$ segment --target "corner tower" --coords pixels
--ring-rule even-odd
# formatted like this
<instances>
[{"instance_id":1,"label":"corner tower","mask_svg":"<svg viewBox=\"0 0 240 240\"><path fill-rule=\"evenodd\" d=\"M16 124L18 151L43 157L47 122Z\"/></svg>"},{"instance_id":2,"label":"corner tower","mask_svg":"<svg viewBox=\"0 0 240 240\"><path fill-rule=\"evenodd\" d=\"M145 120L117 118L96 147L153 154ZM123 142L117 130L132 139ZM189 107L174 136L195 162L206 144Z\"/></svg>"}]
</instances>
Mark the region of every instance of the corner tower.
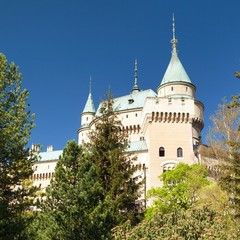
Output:
<instances>
[{"instance_id":1,"label":"corner tower","mask_svg":"<svg viewBox=\"0 0 240 240\"><path fill-rule=\"evenodd\" d=\"M87 134L90 129L90 125L93 120L95 116L96 111L92 97L92 81L90 77L90 83L88 99L87 100L85 106L81 115L81 126L79 130L78 131L78 143L81 144L86 141L87 141Z\"/></svg>"}]
</instances>

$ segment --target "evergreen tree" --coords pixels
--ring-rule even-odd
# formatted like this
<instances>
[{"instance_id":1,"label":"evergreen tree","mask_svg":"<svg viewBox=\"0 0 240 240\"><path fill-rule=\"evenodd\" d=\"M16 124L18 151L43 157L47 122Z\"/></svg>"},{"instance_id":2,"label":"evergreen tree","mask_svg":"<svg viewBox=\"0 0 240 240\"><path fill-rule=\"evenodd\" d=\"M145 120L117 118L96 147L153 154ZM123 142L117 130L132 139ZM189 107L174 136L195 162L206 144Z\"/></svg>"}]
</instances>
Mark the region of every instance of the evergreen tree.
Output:
<instances>
[{"instance_id":1,"label":"evergreen tree","mask_svg":"<svg viewBox=\"0 0 240 240\"><path fill-rule=\"evenodd\" d=\"M21 89L22 77L14 63L8 64L6 57L2 54L0 54L0 239L24 239L24 230L29 220L27 212L33 204L33 197L36 189L26 184L26 180L33 174L32 164L35 159L33 156L29 156L29 152L26 146L30 137L30 132L34 126L32 117L28 109L29 105L27 103L28 95L28 91Z\"/></svg>"},{"instance_id":2,"label":"evergreen tree","mask_svg":"<svg viewBox=\"0 0 240 240\"><path fill-rule=\"evenodd\" d=\"M128 141L127 133L121 130L122 125L118 119L113 107L114 103L109 92L106 101L102 102L100 107L101 115L96 119L95 128L89 135L89 142L87 145L89 152L91 152L91 157L92 161L96 166L97 176L102 188L101 199L101 206L99 206L99 223L101 223L105 239L110 233L111 228L128 220L129 220L134 224L139 221L142 204L140 200L139 200L142 181L137 173L139 166L140 165L134 164L136 159L129 153L127 153Z\"/></svg>"},{"instance_id":3,"label":"evergreen tree","mask_svg":"<svg viewBox=\"0 0 240 240\"><path fill-rule=\"evenodd\" d=\"M84 152L83 148L74 141L69 141L63 151L63 153L60 157L55 169L54 179L51 181L51 185L47 189L46 194L46 198L43 203L42 213L39 213L32 228L37 233L34 239L51 239L62 240L97 239L101 234L101 230L95 220L95 209L98 205L100 200L100 195L101 189L100 185L96 179L96 167L88 159L88 153Z\"/></svg>"}]
</instances>

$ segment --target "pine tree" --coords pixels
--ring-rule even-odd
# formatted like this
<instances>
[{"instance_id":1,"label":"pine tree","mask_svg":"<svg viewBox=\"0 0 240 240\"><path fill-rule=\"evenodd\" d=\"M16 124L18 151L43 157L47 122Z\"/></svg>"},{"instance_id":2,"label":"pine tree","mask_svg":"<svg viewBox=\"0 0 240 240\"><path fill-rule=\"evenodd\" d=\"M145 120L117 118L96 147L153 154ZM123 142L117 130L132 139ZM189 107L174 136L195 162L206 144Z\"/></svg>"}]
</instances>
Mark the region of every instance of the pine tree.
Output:
<instances>
[{"instance_id":1,"label":"pine tree","mask_svg":"<svg viewBox=\"0 0 240 240\"><path fill-rule=\"evenodd\" d=\"M114 103L109 92L106 101L102 102L100 108L101 114L97 119L95 123L95 128L89 135L89 143L86 145L91 155L92 162L96 165L96 169L99 181L103 190L101 196L101 206L99 206L99 222L101 222L103 231L106 237L110 232L111 228L128 220L130 220L134 225L139 219L142 205L139 200L142 181L137 173L139 166L135 162L136 158L127 152L128 142L128 137L126 132L121 131L121 123L117 118L116 113L113 108Z\"/></svg>"},{"instance_id":2,"label":"pine tree","mask_svg":"<svg viewBox=\"0 0 240 240\"><path fill-rule=\"evenodd\" d=\"M26 180L30 177L33 171L32 168L33 161L36 159L32 156L29 156L29 152L26 146L30 137L31 130L34 126L33 117L28 109L29 105L27 104L28 94L28 90L21 90L22 77L14 63L8 64L6 57L2 54L0 54L0 239L24 239L23 233L29 219L27 217L27 212L33 204L33 197L36 189L26 184Z\"/></svg>"},{"instance_id":3,"label":"pine tree","mask_svg":"<svg viewBox=\"0 0 240 240\"><path fill-rule=\"evenodd\" d=\"M38 234L34 238L41 239L75 240L84 239L98 239L101 229L99 229L95 219L95 208L99 205L101 188L96 178L96 168L89 160L88 155L81 146L80 146L74 141L69 141L63 151L63 153L60 157L55 169L54 178L46 192L46 198L43 202L42 212L35 221L35 230Z\"/></svg>"}]
</instances>

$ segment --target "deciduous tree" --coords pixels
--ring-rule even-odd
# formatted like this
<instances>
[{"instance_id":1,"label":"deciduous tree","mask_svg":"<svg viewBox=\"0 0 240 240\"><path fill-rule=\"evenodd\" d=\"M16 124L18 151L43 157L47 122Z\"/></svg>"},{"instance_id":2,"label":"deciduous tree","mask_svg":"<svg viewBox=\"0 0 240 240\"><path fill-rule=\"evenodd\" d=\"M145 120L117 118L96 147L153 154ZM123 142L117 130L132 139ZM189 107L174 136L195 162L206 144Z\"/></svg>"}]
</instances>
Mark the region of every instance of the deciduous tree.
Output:
<instances>
[{"instance_id":1,"label":"deciduous tree","mask_svg":"<svg viewBox=\"0 0 240 240\"><path fill-rule=\"evenodd\" d=\"M187 209L191 207L198 200L199 194L200 189L204 186L208 185L210 183L206 178L207 174L207 170L205 166L197 164L189 165L183 163L179 163L174 170L164 172L160 177L163 182L163 186L151 189L148 192L148 198L153 198L153 204L147 209L146 216L151 218L156 211L164 213L172 212L175 209Z\"/></svg>"},{"instance_id":2,"label":"deciduous tree","mask_svg":"<svg viewBox=\"0 0 240 240\"><path fill-rule=\"evenodd\" d=\"M240 219L240 128L239 130L240 122L240 108L239 99L237 96L233 101L229 103L225 100L219 105L218 109L212 117L213 126L210 130L208 137L215 158L217 159L219 168L218 180L222 188L228 192L228 195L231 202L232 211L234 219Z\"/></svg>"}]
</instances>

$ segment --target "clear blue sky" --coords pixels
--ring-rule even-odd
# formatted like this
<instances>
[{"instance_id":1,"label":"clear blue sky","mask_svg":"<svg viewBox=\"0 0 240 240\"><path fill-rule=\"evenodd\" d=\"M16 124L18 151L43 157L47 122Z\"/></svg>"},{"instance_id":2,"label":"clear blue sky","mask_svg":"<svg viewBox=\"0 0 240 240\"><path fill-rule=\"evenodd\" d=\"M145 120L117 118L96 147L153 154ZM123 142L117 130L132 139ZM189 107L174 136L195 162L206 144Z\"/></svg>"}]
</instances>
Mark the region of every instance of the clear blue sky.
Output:
<instances>
[{"instance_id":1,"label":"clear blue sky","mask_svg":"<svg viewBox=\"0 0 240 240\"><path fill-rule=\"evenodd\" d=\"M201 0L197 1L189 0L66 0L1 0L0 11L0 52L5 54L9 62L13 61L18 65L23 76L23 87L28 89L30 93L29 101L31 106L31 112L36 114L36 126L32 133L30 143L40 143L45 151L48 145L53 145L55 150L62 149L70 139L77 139L77 131L80 126L80 116L88 96L90 74L92 78L92 92L96 108L107 91L109 84L115 97L127 94L131 91L134 81L134 58L138 59L139 77L139 88L144 89L150 89L157 90L170 59L171 53L170 39L172 38L172 13L175 13L176 36L179 41L178 45L179 57L192 82L197 88L196 98L205 104L205 127L203 133L204 143L206 134L211 123L209 118L214 112L224 96L228 98L232 95L239 93L240 81L234 77L234 72L240 69L240 0Z\"/></svg>"}]
</instances>

